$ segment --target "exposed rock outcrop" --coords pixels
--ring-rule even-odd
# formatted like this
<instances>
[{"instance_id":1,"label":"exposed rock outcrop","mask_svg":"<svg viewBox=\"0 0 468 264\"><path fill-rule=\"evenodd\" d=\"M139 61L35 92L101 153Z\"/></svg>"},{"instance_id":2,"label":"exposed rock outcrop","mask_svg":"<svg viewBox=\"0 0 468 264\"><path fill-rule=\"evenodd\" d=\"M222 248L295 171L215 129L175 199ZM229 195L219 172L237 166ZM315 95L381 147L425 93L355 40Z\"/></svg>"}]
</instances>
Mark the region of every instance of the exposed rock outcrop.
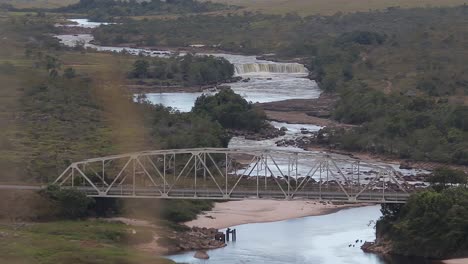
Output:
<instances>
[{"instance_id":1,"label":"exposed rock outcrop","mask_svg":"<svg viewBox=\"0 0 468 264\"><path fill-rule=\"evenodd\" d=\"M194 258L201 259L209 259L209 255L205 252L207 251L198 251L194 254Z\"/></svg>"},{"instance_id":2,"label":"exposed rock outcrop","mask_svg":"<svg viewBox=\"0 0 468 264\"><path fill-rule=\"evenodd\" d=\"M202 250L206 250L220 248L226 245L224 242L215 240L215 236L220 232L216 229L212 228L204 228L194 227L187 231L176 232L175 231L167 237L158 242L164 246L168 248L169 253L174 253L183 251Z\"/></svg>"}]
</instances>

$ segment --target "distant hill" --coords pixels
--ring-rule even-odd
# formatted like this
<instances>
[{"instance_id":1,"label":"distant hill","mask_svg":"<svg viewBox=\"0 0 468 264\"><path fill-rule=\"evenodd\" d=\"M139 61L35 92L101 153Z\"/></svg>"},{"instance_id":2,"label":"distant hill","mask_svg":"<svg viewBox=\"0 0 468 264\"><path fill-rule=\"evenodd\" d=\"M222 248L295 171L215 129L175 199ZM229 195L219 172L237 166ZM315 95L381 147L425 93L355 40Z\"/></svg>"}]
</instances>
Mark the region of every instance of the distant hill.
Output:
<instances>
[{"instance_id":1,"label":"distant hill","mask_svg":"<svg viewBox=\"0 0 468 264\"><path fill-rule=\"evenodd\" d=\"M251 10L262 11L267 13L282 14L290 12L296 12L302 15L321 14L328 15L340 12L352 12L373 10L399 6L403 8L409 7L444 6L451 6L460 5L468 2L467 0L382 0L302 0L210 0L213 2L244 6Z\"/></svg>"}]
</instances>

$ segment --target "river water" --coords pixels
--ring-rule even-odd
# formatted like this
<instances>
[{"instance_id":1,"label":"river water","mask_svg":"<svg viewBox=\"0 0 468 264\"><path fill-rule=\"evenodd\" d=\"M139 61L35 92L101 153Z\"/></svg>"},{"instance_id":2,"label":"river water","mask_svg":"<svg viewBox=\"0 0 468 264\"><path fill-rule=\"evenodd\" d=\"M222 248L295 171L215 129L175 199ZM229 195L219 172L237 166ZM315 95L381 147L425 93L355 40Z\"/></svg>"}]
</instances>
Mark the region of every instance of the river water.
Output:
<instances>
[{"instance_id":1,"label":"river water","mask_svg":"<svg viewBox=\"0 0 468 264\"><path fill-rule=\"evenodd\" d=\"M329 215L308 217L271 223L251 224L237 226L237 242L230 242L227 247L209 251L210 260L200 260L193 258L194 251L167 257L177 262L186 263L261 264L265 263L272 264L294 263L303 264L336 264L343 263L354 264L425 263L425 261L410 260L405 258L395 260L383 259L373 254L367 254L361 251L360 247L364 241L371 241L375 240L374 222L381 216L378 205L359 208L342 210ZM291 99L304 99L319 98L320 90L315 82L306 78L308 74L307 69L302 65L295 63L277 63L258 59L254 56L247 56L216 53L218 54L206 54L225 58L235 65L235 74L249 81L229 84L234 91L242 95L248 100L254 102L270 102ZM292 139L301 135L301 130L316 131L322 128L312 125L271 122L277 128L284 127L288 129L286 135L279 138L260 141L248 140L241 137L236 137L231 140L229 147L265 147L300 151L304 151L295 147L277 147L275 142L282 139ZM89 48L105 52L125 52L135 55L143 54L147 56L164 57L171 56L171 52L119 47L105 47L92 44L93 36L86 34L62 35L57 36L64 45L73 46L78 42ZM146 94L148 100L154 103L172 107L183 112L189 112L200 93L154 93ZM98 27L101 23L90 22L85 19L75 19L76 26L91 28ZM406 175L411 175L425 172L412 170L399 170ZM398 170L398 164L385 164L391 166Z\"/></svg>"},{"instance_id":2,"label":"river water","mask_svg":"<svg viewBox=\"0 0 468 264\"><path fill-rule=\"evenodd\" d=\"M343 263L350 264L414 264L425 263L427 261L403 258L384 259L374 254L364 253L359 247L366 241L371 241L375 239L374 223L381 215L378 205L358 208L346 209L328 215L308 217L269 223L249 224L232 227L237 229L237 242L228 242L228 247L209 251L210 260L201 260L193 258L194 252L188 252L181 254L169 256L169 258L179 263L202 264L218 263L229 264L242 264L246 263L257 264L283 264L287 263L304 264L339 264Z\"/></svg>"},{"instance_id":3,"label":"river water","mask_svg":"<svg viewBox=\"0 0 468 264\"><path fill-rule=\"evenodd\" d=\"M296 63L279 63L258 59L254 56L248 56L218 53L199 53L199 55L208 55L225 58L233 64L235 68L235 75L243 77L246 81L228 84L237 93L243 95L245 99L249 101L262 103L293 99L307 99L318 98L321 93L315 81L307 79L308 71L303 65ZM100 46L92 44L93 36L89 34L76 34L72 35L58 35L57 37L63 45L74 46L80 44L87 48L95 49L99 51L114 52L126 52L133 55L142 55L156 57L167 57L175 54L168 51L122 47ZM191 110L197 97L203 93L147 93L146 95L148 100L153 103L171 107L182 112L187 112ZM85 19L73 19L75 26L87 28L94 28L100 25L100 23L90 22Z\"/></svg>"}]
</instances>

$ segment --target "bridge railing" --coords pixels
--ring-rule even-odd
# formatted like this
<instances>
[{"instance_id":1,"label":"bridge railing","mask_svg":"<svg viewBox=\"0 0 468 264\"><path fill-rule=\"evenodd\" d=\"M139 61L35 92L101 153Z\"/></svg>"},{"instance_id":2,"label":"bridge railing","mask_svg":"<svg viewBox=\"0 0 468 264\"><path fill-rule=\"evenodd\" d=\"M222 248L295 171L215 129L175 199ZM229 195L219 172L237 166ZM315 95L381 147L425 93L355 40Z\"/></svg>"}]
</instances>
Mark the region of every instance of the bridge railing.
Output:
<instances>
[{"instance_id":1,"label":"bridge railing","mask_svg":"<svg viewBox=\"0 0 468 264\"><path fill-rule=\"evenodd\" d=\"M406 199L411 188L390 166L379 164L372 164L349 158L323 153L296 152L262 149L190 149L147 151L90 159L72 163L54 182L64 188L77 188L87 192L90 196L105 197L160 198L175 199L180 198L203 199L243 199L247 198L304 199L358 201L402 202Z\"/></svg>"}]
</instances>

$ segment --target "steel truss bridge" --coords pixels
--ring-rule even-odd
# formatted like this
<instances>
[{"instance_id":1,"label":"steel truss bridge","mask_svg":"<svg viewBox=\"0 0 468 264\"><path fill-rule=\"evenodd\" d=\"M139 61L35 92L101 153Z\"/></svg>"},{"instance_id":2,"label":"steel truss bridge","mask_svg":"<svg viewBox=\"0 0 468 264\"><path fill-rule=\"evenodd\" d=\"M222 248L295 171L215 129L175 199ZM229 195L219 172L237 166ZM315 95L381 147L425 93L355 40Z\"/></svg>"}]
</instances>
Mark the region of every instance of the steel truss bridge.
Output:
<instances>
[{"instance_id":1,"label":"steel truss bridge","mask_svg":"<svg viewBox=\"0 0 468 264\"><path fill-rule=\"evenodd\" d=\"M324 153L300 152L266 149L235 149L201 148L195 149L161 150L140 152L90 159L73 163L61 173L54 183L62 188L74 188L82 191L91 197L126 198L193 199L228 200L257 199L304 199L339 202L392 203L406 203L411 188L391 166L372 164L349 158L343 158Z\"/></svg>"}]
</instances>

